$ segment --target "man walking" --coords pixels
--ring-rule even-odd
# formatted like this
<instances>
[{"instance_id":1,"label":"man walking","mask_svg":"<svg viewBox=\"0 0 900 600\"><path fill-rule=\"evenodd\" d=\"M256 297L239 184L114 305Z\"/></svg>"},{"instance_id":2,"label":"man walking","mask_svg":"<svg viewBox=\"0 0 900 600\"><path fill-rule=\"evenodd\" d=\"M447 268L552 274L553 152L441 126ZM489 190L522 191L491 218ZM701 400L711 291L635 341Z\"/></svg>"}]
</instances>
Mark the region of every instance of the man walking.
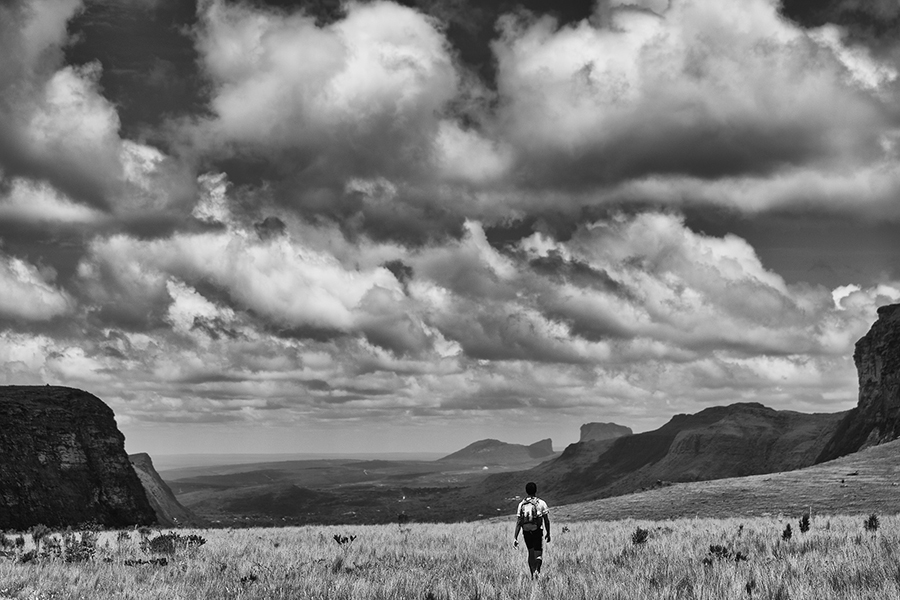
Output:
<instances>
[{"instance_id":1,"label":"man walking","mask_svg":"<svg viewBox=\"0 0 900 600\"><path fill-rule=\"evenodd\" d=\"M542 500L536 497L537 487L534 482L530 482L525 485L526 497L519 504L517 510L517 519L514 537L514 546L518 548L518 536L521 529L528 554L528 563L532 578L539 577L542 564L543 536L542 525L546 527L546 542L551 542L550 529L549 510L547 504Z\"/></svg>"}]
</instances>

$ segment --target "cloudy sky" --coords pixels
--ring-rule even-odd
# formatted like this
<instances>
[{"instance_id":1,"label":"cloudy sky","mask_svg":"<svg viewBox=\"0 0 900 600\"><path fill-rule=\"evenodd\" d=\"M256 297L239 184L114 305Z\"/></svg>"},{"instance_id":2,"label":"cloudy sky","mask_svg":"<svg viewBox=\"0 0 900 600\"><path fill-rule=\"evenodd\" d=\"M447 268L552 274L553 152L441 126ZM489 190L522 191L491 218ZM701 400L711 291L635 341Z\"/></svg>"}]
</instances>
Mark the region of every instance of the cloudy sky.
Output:
<instances>
[{"instance_id":1,"label":"cloudy sky","mask_svg":"<svg viewBox=\"0 0 900 600\"><path fill-rule=\"evenodd\" d=\"M580 423L611 420L639 431L655 428L676 414L744 400L804 412L835 412L855 406L857 380L851 352L883 304L900 301L900 7L895 0L569 0L416 0L341 3L335 0L3 0L0 17L0 383L69 385L93 392L113 407L131 453L452 451L485 436L526 444L550 436L558 448L577 439Z\"/></svg>"}]
</instances>

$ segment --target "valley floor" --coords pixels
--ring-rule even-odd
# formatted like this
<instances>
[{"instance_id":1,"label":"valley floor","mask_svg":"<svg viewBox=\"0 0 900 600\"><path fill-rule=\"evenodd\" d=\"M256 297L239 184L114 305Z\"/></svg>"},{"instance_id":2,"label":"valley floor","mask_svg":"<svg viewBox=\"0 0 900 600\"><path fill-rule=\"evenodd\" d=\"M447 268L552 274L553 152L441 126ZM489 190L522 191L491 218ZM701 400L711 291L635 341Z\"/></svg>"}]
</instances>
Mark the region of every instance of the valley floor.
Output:
<instances>
[{"instance_id":1,"label":"valley floor","mask_svg":"<svg viewBox=\"0 0 900 600\"><path fill-rule=\"evenodd\" d=\"M554 522L552 543L548 544L543 578L535 582L528 577L524 547L512 548L513 523L428 524L262 529L179 531L201 535L207 542L163 555L141 550L141 540L153 539L137 532L102 532L92 559L70 563L58 558L44 557L22 564L21 555L35 548L28 535L17 549L11 543L0 560L0 599L57 600L107 598L138 600L213 599L449 599L628 599L691 598L848 599L900 599L900 516L882 517L877 531L866 530L863 517L814 516L809 531L801 533L797 519L761 518L737 519L688 519L656 522L620 521ZM356 538L338 545L334 535ZM782 539L788 524L792 526L791 540ZM639 528L650 534L641 544ZM45 537L44 548L53 546Z\"/></svg>"}]
</instances>

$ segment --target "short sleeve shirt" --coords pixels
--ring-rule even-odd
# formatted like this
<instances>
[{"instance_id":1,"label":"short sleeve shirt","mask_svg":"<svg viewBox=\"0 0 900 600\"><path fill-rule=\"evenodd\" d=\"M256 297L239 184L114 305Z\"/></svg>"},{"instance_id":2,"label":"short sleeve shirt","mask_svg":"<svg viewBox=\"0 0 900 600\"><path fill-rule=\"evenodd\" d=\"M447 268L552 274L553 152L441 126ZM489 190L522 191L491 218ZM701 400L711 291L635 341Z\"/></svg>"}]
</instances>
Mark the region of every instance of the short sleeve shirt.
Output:
<instances>
[{"instance_id":1,"label":"short sleeve shirt","mask_svg":"<svg viewBox=\"0 0 900 600\"><path fill-rule=\"evenodd\" d=\"M537 516L540 520L544 516L549 514L549 507L544 501L536 497L530 497L520 501L516 513L517 519L522 512L523 505L528 501L532 501L535 505Z\"/></svg>"}]
</instances>

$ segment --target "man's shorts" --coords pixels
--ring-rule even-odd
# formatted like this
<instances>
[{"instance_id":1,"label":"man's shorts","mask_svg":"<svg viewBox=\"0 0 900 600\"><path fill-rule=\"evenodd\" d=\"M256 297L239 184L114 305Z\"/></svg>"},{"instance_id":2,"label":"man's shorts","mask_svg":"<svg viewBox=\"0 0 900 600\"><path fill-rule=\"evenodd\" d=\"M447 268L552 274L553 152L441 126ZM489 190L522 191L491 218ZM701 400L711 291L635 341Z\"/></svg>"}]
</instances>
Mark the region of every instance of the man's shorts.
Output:
<instances>
[{"instance_id":1,"label":"man's shorts","mask_svg":"<svg viewBox=\"0 0 900 600\"><path fill-rule=\"evenodd\" d=\"M533 531L523 531L522 533L526 547L530 550L542 550L543 532L540 528Z\"/></svg>"}]
</instances>

